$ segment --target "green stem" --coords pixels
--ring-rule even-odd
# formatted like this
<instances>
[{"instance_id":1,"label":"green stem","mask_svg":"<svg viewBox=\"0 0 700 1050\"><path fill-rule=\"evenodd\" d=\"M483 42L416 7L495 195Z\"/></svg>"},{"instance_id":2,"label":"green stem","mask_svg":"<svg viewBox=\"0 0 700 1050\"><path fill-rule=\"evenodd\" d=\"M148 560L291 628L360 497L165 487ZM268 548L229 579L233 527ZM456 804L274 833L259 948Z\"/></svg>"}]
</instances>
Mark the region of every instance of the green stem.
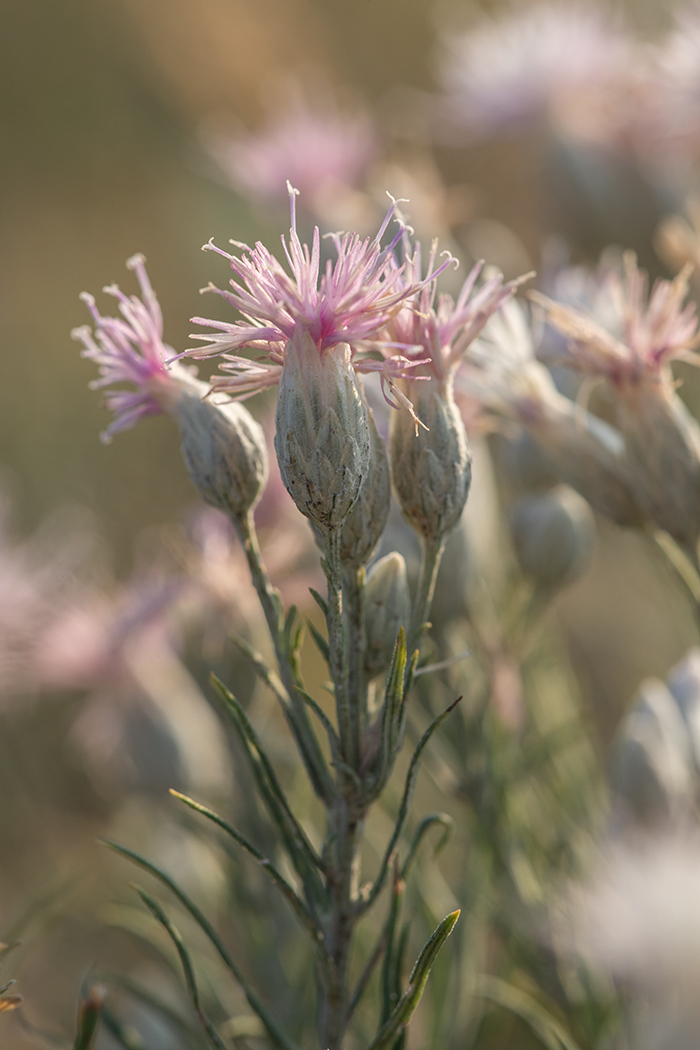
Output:
<instances>
[{"instance_id":1,"label":"green stem","mask_svg":"<svg viewBox=\"0 0 700 1050\"><path fill-rule=\"evenodd\" d=\"M408 653L410 654L419 646L423 632L423 628L429 616L433 598L437 576L444 546L444 539L426 539L421 536L421 560L418 581L415 598L413 604L411 627L408 640Z\"/></svg>"},{"instance_id":2,"label":"green stem","mask_svg":"<svg viewBox=\"0 0 700 1050\"><path fill-rule=\"evenodd\" d=\"M343 574L343 589L349 645L348 650L349 661L348 672L348 690L353 751L359 759L362 738L368 722L368 684L364 669L366 642L364 618L365 572L363 568L359 570L352 569Z\"/></svg>"},{"instance_id":3,"label":"green stem","mask_svg":"<svg viewBox=\"0 0 700 1050\"><path fill-rule=\"evenodd\" d=\"M335 788L315 733L311 725L305 704L297 692L298 681L290 658L289 643L284 631L283 611L280 596L270 579L263 562L252 511L243 518L232 518L233 522L245 552L252 580L260 601L275 651L280 677L289 697L289 704L282 706L315 791L327 807L332 804Z\"/></svg>"},{"instance_id":4,"label":"green stem","mask_svg":"<svg viewBox=\"0 0 700 1050\"><path fill-rule=\"evenodd\" d=\"M348 639L343 610L342 574L340 552L340 530L332 529L327 532L326 547L326 555L324 566L327 578L328 592L328 613L327 620L330 661L330 669L333 682L341 752L343 759L352 769L356 769L359 761L359 750L353 726L354 721L349 692L349 658Z\"/></svg>"}]
</instances>

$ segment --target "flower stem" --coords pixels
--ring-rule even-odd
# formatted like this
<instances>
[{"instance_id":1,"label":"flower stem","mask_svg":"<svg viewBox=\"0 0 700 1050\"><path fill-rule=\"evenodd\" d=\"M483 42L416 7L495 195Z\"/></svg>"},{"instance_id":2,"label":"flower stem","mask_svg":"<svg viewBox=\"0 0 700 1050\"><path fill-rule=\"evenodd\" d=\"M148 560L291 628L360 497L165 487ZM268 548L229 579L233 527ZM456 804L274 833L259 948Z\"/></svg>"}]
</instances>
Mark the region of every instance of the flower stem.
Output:
<instances>
[{"instance_id":1,"label":"flower stem","mask_svg":"<svg viewBox=\"0 0 700 1050\"><path fill-rule=\"evenodd\" d=\"M408 652L411 653L419 646L426 622L429 616L433 598L437 576L444 546L444 538L429 540L421 537L421 559L418 582L413 607L411 626L408 639Z\"/></svg>"},{"instance_id":2,"label":"flower stem","mask_svg":"<svg viewBox=\"0 0 700 1050\"><path fill-rule=\"evenodd\" d=\"M270 579L263 562L252 511L244 517L232 519L244 549L252 579L260 601L274 648L280 676L289 698L289 703L284 705L283 709L315 791L327 806L331 806L335 791L335 786L309 718L306 707L297 690L297 685L301 685L292 664L289 641L284 630L282 603L279 594Z\"/></svg>"}]
</instances>

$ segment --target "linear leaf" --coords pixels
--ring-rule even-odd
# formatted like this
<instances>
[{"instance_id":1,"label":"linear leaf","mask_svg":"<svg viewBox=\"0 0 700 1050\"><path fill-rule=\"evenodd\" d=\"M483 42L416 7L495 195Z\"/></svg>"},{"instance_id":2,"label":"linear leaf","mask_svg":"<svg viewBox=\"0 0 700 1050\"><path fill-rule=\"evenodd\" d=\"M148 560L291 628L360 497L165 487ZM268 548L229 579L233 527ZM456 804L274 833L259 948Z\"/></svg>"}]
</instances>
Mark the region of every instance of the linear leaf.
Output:
<instances>
[{"instance_id":1,"label":"linear leaf","mask_svg":"<svg viewBox=\"0 0 700 1050\"><path fill-rule=\"evenodd\" d=\"M437 856L446 845L449 840L454 829L454 821L448 814L442 813L428 815L423 818L418 826L401 871L401 878L406 879L410 868L414 860L423 838L427 832L432 826L439 825L443 827L443 832L434 849L434 856Z\"/></svg>"},{"instance_id":2,"label":"linear leaf","mask_svg":"<svg viewBox=\"0 0 700 1050\"><path fill-rule=\"evenodd\" d=\"M389 1018L381 1028L368 1050L389 1050L396 1038L408 1023L422 996L430 972L437 956L458 919L460 912L456 911L446 917L439 925L422 950L412 972L406 992L402 996Z\"/></svg>"},{"instance_id":3,"label":"linear leaf","mask_svg":"<svg viewBox=\"0 0 700 1050\"><path fill-rule=\"evenodd\" d=\"M313 588L309 588L309 591L326 618L327 618L329 610L327 601Z\"/></svg>"},{"instance_id":4,"label":"linear leaf","mask_svg":"<svg viewBox=\"0 0 700 1050\"><path fill-rule=\"evenodd\" d=\"M87 995L80 1001L78 1016L78 1031L74 1045L73 1050L91 1050L97 1035L105 994L105 989L101 986L96 985L89 988Z\"/></svg>"},{"instance_id":5,"label":"linear leaf","mask_svg":"<svg viewBox=\"0 0 700 1050\"><path fill-rule=\"evenodd\" d=\"M566 1030L536 999L514 986L498 978L485 975L479 975L476 982L475 993L520 1016L530 1027L549 1050L579 1050L578 1045Z\"/></svg>"},{"instance_id":6,"label":"linear leaf","mask_svg":"<svg viewBox=\"0 0 700 1050\"><path fill-rule=\"evenodd\" d=\"M170 793L192 809L206 817L225 831L248 853L264 868L273 882L291 905L295 913L305 927L312 935L314 940L318 940L321 934L313 918L302 901L297 895L295 891L271 862L236 829L213 811L174 789L170 789Z\"/></svg>"},{"instance_id":7,"label":"linear leaf","mask_svg":"<svg viewBox=\"0 0 700 1050\"><path fill-rule=\"evenodd\" d=\"M212 676L213 684L233 722L246 751L254 775L271 817L280 830L292 863L303 882L311 899L321 902L325 896L323 887L317 871L322 868L322 862L311 845L305 833L291 811L271 763L242 707L235 697L216 677Z\"/></svg>"},{"instance_id":8,"label":"linear leaf","mask_svg":"<svg viewBox=\"0 0 700 1050\"><path fill-rule=\"evenodd\" d=\"M413 754L406 777L404 790L395 827L388 845L377 877L370 893L362 905L363 912L369 909L376 899L383 886L393 852L400 835L408 813L418 771L421 756L424 749L435 731L461 700L461 696L439 715L432 722L422 736Z\"/></svg>"},{"instance_id":9,"label":"linear leaf","mask_svg":"<svg viewBox=\"0 0 700 1050\"><path fill-rule=\"evenodd\" d=\"M206 1015L201 1005L195 974L190 958L179 931L170 920L157 901L138 886L134 886L140 898L159 923L163 926L173 942L178 953L185 977L185 982L196 1013L211 1043L216 1050L228 1050Z\"/></svg>"},{"instance_id":10,"label":"linear leaf","mask_svg":"<svg viewBox=\"0 0 700 1050\"><path fill-rule=\"evenodd\" d=\"M309 629L316 645L327 665L330 661L330 652L328 642L323 636L310 619L308 622Z\"/></svg>"},{"instance_id":11,"label":"linear leaf","mask_svg":"<svg viewBox=\"0 0 700 1050\"><path fill-rule=\"evenodd\" d=\"M198 907L170 877L145 858L129 848L107 840L102 840L104 845L140 866L164 884L178 899L200 927L217 951L223 961L239 983L251 1008L257 1013L274 1042L283 1050L297 1050L294 1045L271 1017L255 992L251 989L238 966L231 957L216 931Z\"/></svg>"}]
</instances>

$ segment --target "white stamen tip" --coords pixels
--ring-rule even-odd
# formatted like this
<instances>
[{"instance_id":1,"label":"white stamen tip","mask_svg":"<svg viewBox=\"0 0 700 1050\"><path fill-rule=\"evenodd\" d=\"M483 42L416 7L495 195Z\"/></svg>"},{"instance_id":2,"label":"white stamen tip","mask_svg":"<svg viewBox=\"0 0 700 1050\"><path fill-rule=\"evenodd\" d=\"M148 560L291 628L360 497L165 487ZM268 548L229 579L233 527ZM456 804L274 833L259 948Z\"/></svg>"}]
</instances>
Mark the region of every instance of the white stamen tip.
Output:
<instances>
[{"instance_id":1,"label":"white stamen tip","mask_svg":"<svg viewBox=\"0 0 700 1050\"><path fill-rule=\"evenodd\" d=\"M126 263L126 267L131 270L134 270L141 265L145 264L146 260L145 256L141 253L136 253L128 259L127 259Z\"/></svg>"}]
</instances>

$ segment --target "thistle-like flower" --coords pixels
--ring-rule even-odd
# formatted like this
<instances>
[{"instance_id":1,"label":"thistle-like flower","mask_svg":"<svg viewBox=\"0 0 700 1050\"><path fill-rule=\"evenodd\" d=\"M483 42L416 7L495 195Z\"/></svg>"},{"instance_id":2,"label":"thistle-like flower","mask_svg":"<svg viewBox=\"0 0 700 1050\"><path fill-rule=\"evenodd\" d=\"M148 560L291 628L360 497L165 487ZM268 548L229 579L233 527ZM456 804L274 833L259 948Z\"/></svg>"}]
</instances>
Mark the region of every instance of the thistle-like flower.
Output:
<instances>
[{"instance_id":1,"label":"thistle-like flower","mask_svg":"<svg viewBox=\"0 0 700 1050\"><path fill-rule=\"evenodd\" d=\"M357 234L333 235L337 259L322 270L320 236L316 227L311 250L300 242L296 229L295 192L290 185L291 225L289 242L282 241L291 276L260 242L237 257L208 244L204 247L225 255L238 279L231 280L231 291L211 288L238 309L245 319L232 323L196 318L192 320L218 330L213 339L198 334L208 345L188 353L195 358L224 353L231 376L215 378L213 388L244 397L279 382L275 446L283 480L299 509L323 532L340 528L354 505L370 467L370 432L367 410L356 372L379 371L391 388L398 377L409 376L417 364L400 354L387 359L356 359L357 351L386 350L389 340L379 337L402 301L415 294L420 285L405 279L405 266L398 266L392 251L403 234L403 225L385 249L380 242L398 206L393 202L375 238L362 240ZM265 350L268 361L262 365L226 352L246 347Z\"/></svg>"},{"instance_id":2,"label":"thistle-like flower","mask_svg":"<svg viewBox=\"0 0 700 1050\"><path fill-rule=\"evenodd\" d=\"M465 428L453 396L453 377L469 345L480 333L489 319L512 295L525 278L504 283L501 274L492 275L478 288L477 283L483 264L478 263L469 274L456 301L446 294L437 295L437 281L435 275L422 283L420 246L412 250L406 237L404 247L407 258L405 282L419 289L391 320L388 332L394 344L405 345L408 361L415 366L411 377L392 389L397 401L411 404L415 412L414 423L401 412L392 417L390 438L393 483L404 517L427 541L440 540L457 524L466 503L471 477L471 461ZM437 246L434 242L429 259L429 274L435 274Z\"/></svg>"},{"instance_id":3,"label":"thistle-like flower","mask_svg":"<svg viewBox=\"0 0 700 1050\"><path fill-rule=\"evenodd\" d=\"M529 433L561 479L575 488L600 512L622 525L640 525L644 516L634 497L626 459L624 439L618 430L560 393L555 387L550 371L536 358L530 327L523 309L517 301L511 299L491 319L481 335L469 348L467 366L460 375L460 387L485 410L505 419L514 421Z\"/></svg>"},{"instance_id":4,"label":"thistle-like flower","mask_svg":"<svg viewBox=\"0 0 700 1050\"><path fill-rule=\"evenodd\" d=\"M135 272L140 286L141 297L125 295L117 285L110 285L103 290L117 299L122 317L105 317L99 312L94 297L88 293L82 293L81 298L86 304L94 320L95 332L88 326L77 327L70 334L84 345L82 356L95 361L101 376L90 384L93 389L100 389L121 383L134 384L136 390L108 390L105 395L105 404L116 416L101 436L108 443L115 433L130 428L142 417L162 413L175 397L178 386L191 380L191 374L181 367L169 371L166 363L175 357L175 351L163 341L163 318L159 303L146 272L144 256L136 254L127 261L127 267Z\"/></svg>"},{"instance_id":5,"label":"thistle-like flower","mask_svg":"<svg viewBox=\"0 0 700 1050\"><path fill-rule=\"evenodd\" d=\"M106 404L117 416L102 437L109 442L113 433L133 426L142 416L166 412L174 417L181 431L183 456L191 479L204 499L240 520L258 501L267 476L267 456L263 431L243 406L225 399L223 404L205 400L210 391L208 385L196 379L190 370L172 359L175 351L164 343L162 313L146 272L143 257L137 254L126 264L137 273L143 298L125 296L115 284L104 290L118 299L121 318L103 317L98 310L94 298L86 293L82 295L95 321L95 335L89 327L76 328L71 334L84 344L83 355L98 363L101 376L92 385L99 388L122 382L131 382L137 390L107 391Z\"/></svg>"},{"instance_id":6,"label":"thistle-like flower","mask_svg":"<svg viewBox=\"0 0 700 1050\"><path fill-rule=\"evenodd\" d=\"M219 134L207 136L205 143L224 173L238 190L254 200L272 201L285 200L287 180L300 190L315 212L322 211L337 194L359 185L378 151L375 133L367 114L341 110L327 92L322 104L310 104L295 84L293 90L291 100L287 97L265 126L258 131L234 136Z\"/></svg>"},{"instance_id":7,"label":"thistle-like flower","mask_svg":"<svg viewBox=\"0 0 700 1050\"><path fill-rule=\"evenodd\" d=\"M618 311L618 331L613 334L592 317L533 293L531 297L545 309L549 323L569 339L570 364L586 374L608 380L616 401L617 422L625 442L625 457L634 496L644 515L684 545L694 546L700 533L700 428L676 393L670 366L672 359L699 363L693 352L700 344L696 304L686 302L690 268L686 268L672 281L658 280L649 292L647 275L638 269L634 255L628 252L624 260L624 275L612 275L610 292Z\"/></svg>"}]
</instances>

